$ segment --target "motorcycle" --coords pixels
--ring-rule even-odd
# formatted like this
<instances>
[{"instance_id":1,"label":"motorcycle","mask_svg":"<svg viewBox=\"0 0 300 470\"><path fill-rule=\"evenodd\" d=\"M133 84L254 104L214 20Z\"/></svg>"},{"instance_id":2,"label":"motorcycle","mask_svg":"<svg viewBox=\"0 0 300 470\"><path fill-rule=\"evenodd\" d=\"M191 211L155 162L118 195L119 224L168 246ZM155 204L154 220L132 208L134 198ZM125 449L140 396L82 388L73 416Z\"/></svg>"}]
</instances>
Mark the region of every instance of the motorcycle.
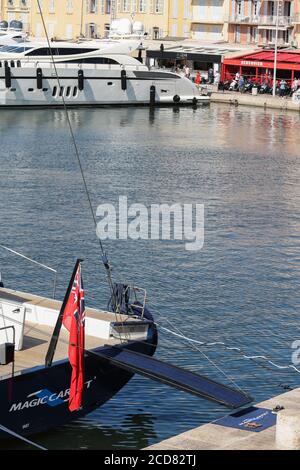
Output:
<instances>
[{"instance_id":1,"label":"motorcycle","mask_svg":"<svg viewBox=\"0 0 300 470\"><path fill-rule=\"evenodd\" d=\"M259 91L257 91L261 94L268 94L272 93L272 89L267 83L263 83L260 87Z\"/></svg>"},{"instance_id":2,"label":"motorcycle","mask_svg":"<svg viewBox=\"0 0 300 470\"><path fill-rule=\"evenodd\" d=\"M238 89L238 83L235 79L230 83L229 90L230 91L237 91Z\"/></svg>"},{"instance_id":3,"label":"motorcycle","mask_svg":"<svg viewBox=\"0 0 300 470\"><path fill-rule=\"evenodd\" d=\"M218 90L222 91L229 90L230 82L227 80L223 81L220 81L218 85Z\"/></svg>"},{"instance_id":4,"label":"motorcycle","mask_svg":"<svg viewBox=\"0 0 300 470\"><path fill-rule=\"evenodd\" d=\"M250 81L246 81L245 83L243 92L245 93L249 92L249 94L252 90L254 84L253 82L249 80Z\"/></svg>"}]
</instances>

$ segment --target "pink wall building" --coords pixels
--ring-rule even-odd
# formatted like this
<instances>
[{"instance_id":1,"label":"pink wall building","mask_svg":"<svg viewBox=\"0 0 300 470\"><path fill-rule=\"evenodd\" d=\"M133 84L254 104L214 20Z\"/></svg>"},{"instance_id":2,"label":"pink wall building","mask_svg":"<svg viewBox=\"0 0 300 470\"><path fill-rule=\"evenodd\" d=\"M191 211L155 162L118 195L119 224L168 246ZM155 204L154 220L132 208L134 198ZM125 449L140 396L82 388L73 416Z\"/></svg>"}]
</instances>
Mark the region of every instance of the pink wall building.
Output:
<instances>
[{"instance_id":1,"label":"pink wall building","mask_svg":"<svg viewBox=\"0 0 300 470\"><path fill-rule=\"evenodd\" d=\"M278 8L278 44L281 46L291 46L300 47L300 0L277 0L273 1L265 0L230 0L230 8L228 30L229 42L234 42L244 44L262 45L275 44L275 39L277 16L277 6Z\"/></svg>"}]
</instances>

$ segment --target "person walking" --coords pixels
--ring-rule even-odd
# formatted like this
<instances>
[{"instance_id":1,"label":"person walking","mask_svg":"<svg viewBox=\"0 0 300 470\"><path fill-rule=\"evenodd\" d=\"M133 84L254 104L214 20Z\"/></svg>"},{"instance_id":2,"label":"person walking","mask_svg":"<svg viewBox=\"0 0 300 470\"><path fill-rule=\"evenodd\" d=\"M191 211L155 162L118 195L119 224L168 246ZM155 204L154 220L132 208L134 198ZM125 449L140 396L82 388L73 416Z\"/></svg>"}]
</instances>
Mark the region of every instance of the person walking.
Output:
<instances>
[{"instance_id":1,"label":"person walking","mask_svg":"<svg viewBox=\"0 0 300 470\"><path fill-rule=\"evenodd\" d=\"M184 68L184 73L185 77L189 79L190 77L190 69L188 65L185 65Z\"/></svg>"},{"instance_id":2,"label":"person walking","mask_svg":"<svg viewBox=\"0 0 300 470\"><path fill-rule=\"evenodd\" d=\"M208 71L208 83L211 84L214 82L214 72L212 67L210 67Z\"/></svg>"},{"instance_id":3,"label":"person walking","mask_svg":"<svg viewBox=\"0 0 300 470\"><path fill-rule=\"evenodd\" d=\"M292 91L293 93L298 90L299 85L299 81L297 77L295 77L293 82L292 85Z\"/></svg>"},{"instance_id":4,"label":"person walking","mask_svg":"<svg viewBox=\"0 0 300 470\"><path fill-rule=\"evenodd\" d=\"M199 71L197 71L196 74L195 79L194 81L195 85L199 87L201 83L201 76Z\"/></svg>"},{"instance_id":5,"label":"person walking","mask_svg":"<svg viewBox=\"0 0 300 470\"><path fill-rule=\"evenodd\" d=\"M285 96L286 92L286 87L287 83L283 78L280 82L279 87L279 94L282 99Z\"/></svg>"},{"instance_id":6,"label":"person walking","mask_svg":"<svg viewBox=\"0 0 300 470\"><path fill-rule=\"evenodd\" d=\"M242 94L244 92L245 82L243 76L241 76L238 83L239 90Z\"/></svg>"},{"instance_id":7,"label":"person walking","mask_svg":"<svg viewBox=\"0 0 300 470\"><path fill-rule=\"evenodd\" d=\"M217 87L218 87L220 80L220 75L219 71L216 71L214 77L214 82Z\"/></svg>"}]
</instances>

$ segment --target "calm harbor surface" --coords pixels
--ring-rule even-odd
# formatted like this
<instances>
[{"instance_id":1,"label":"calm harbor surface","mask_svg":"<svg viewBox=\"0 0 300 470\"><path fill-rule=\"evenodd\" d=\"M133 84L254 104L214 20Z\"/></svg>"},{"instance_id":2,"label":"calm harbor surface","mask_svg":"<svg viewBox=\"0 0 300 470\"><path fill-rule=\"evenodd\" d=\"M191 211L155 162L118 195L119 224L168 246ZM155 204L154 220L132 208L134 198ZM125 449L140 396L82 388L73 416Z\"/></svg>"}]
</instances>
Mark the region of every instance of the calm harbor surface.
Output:
<instances>
[{"instance_id":1,"label":"calm harbor surface","mask_svg":"<svg viewBox=\"0 0 300 470\"><path fill-rule=\"evenodd\" d=\"M118 204L118 196L128 196L128 203L142 203L148 206L157 203L205 203L205 245L200 252L187 252L182 241L107 241L105 245L113 265L115 280L132 282L147 289L150 307L159 324L173 330L178 328L187 336L200 341L221 341L238 348L246 355L265 355L280 365L291 364L292 342L300 337L299 325L300 285L300 196L299 115L255 108L236 108L212 103L211 107L170 109L118 109L72 110L70 116L83 164L94 207L104 202ZM84 275L87 305L105 308L109 296L95 234L63 111L0 111L1 151L0 177L1 243L59 270L57 297L62 298L76 257L85 258ZM104 406L86 418L32 439L48 448L127 449L143 448L224 415L226 409L140 377L135 377L123 390ZM290 370L279 370L258 359L254 362L243 358L238 351L226 351L221 346L193 347L162 331L156 356L229 384L233 381L258 402L283 392L288 387L299 386L300 375ZM52 275L2 251L0 267L6 287L52 296ZM0 448L22 448L22 444L0 442Z\"/></svg>"}]
</instances>

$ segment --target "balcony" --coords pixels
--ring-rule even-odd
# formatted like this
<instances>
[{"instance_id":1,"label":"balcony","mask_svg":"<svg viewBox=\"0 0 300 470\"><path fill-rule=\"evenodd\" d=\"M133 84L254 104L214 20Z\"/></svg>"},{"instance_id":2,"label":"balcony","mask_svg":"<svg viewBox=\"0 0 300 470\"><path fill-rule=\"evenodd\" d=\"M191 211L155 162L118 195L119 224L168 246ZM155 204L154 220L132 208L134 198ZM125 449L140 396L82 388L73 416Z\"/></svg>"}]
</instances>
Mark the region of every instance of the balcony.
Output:
<instances>
[{"instance_id":1,"label":"balcony","mask_svg":"<svg viewBox=\"0 0 300 470\"><path fill-rule=\"evenodd\" d=\"M265 38L259 38L258 41L258 45L264 47L269 46L270 48L274 48L275 46L275 40L269 40ZM284 39L283 38L279 38L277 42L277 46L280 47L289 47L293 45L292 42L293 41L288 42Z\"/></svg>"},{"instance_id":2,"label":"balcony","mask_svg":"<svg viewBox=\"0 0 300 470\"><path fill-rule=\"evenodd\" d=\"M259 16L259 18L258 25L262 27L265 26L271 26L275 28L276 26L276 20L277 22L276 16ZM278 25L280 28L284 27L288 27L293 25L293 17L291 16L279 16L278 21Z\"/></svg>"},{"instance_id":3,"label":"balcony","mask_svg":"<svg viewBox=\"0 0 300 470\"><path fill-rule=\"evenodd\" d=\"M248 16L237 14L233 15L232 14L229 21L230 23L243 24L255 25L259 24L259 19L261 18L257 15L252 16Z\"/></svg>"}]
</instances>

